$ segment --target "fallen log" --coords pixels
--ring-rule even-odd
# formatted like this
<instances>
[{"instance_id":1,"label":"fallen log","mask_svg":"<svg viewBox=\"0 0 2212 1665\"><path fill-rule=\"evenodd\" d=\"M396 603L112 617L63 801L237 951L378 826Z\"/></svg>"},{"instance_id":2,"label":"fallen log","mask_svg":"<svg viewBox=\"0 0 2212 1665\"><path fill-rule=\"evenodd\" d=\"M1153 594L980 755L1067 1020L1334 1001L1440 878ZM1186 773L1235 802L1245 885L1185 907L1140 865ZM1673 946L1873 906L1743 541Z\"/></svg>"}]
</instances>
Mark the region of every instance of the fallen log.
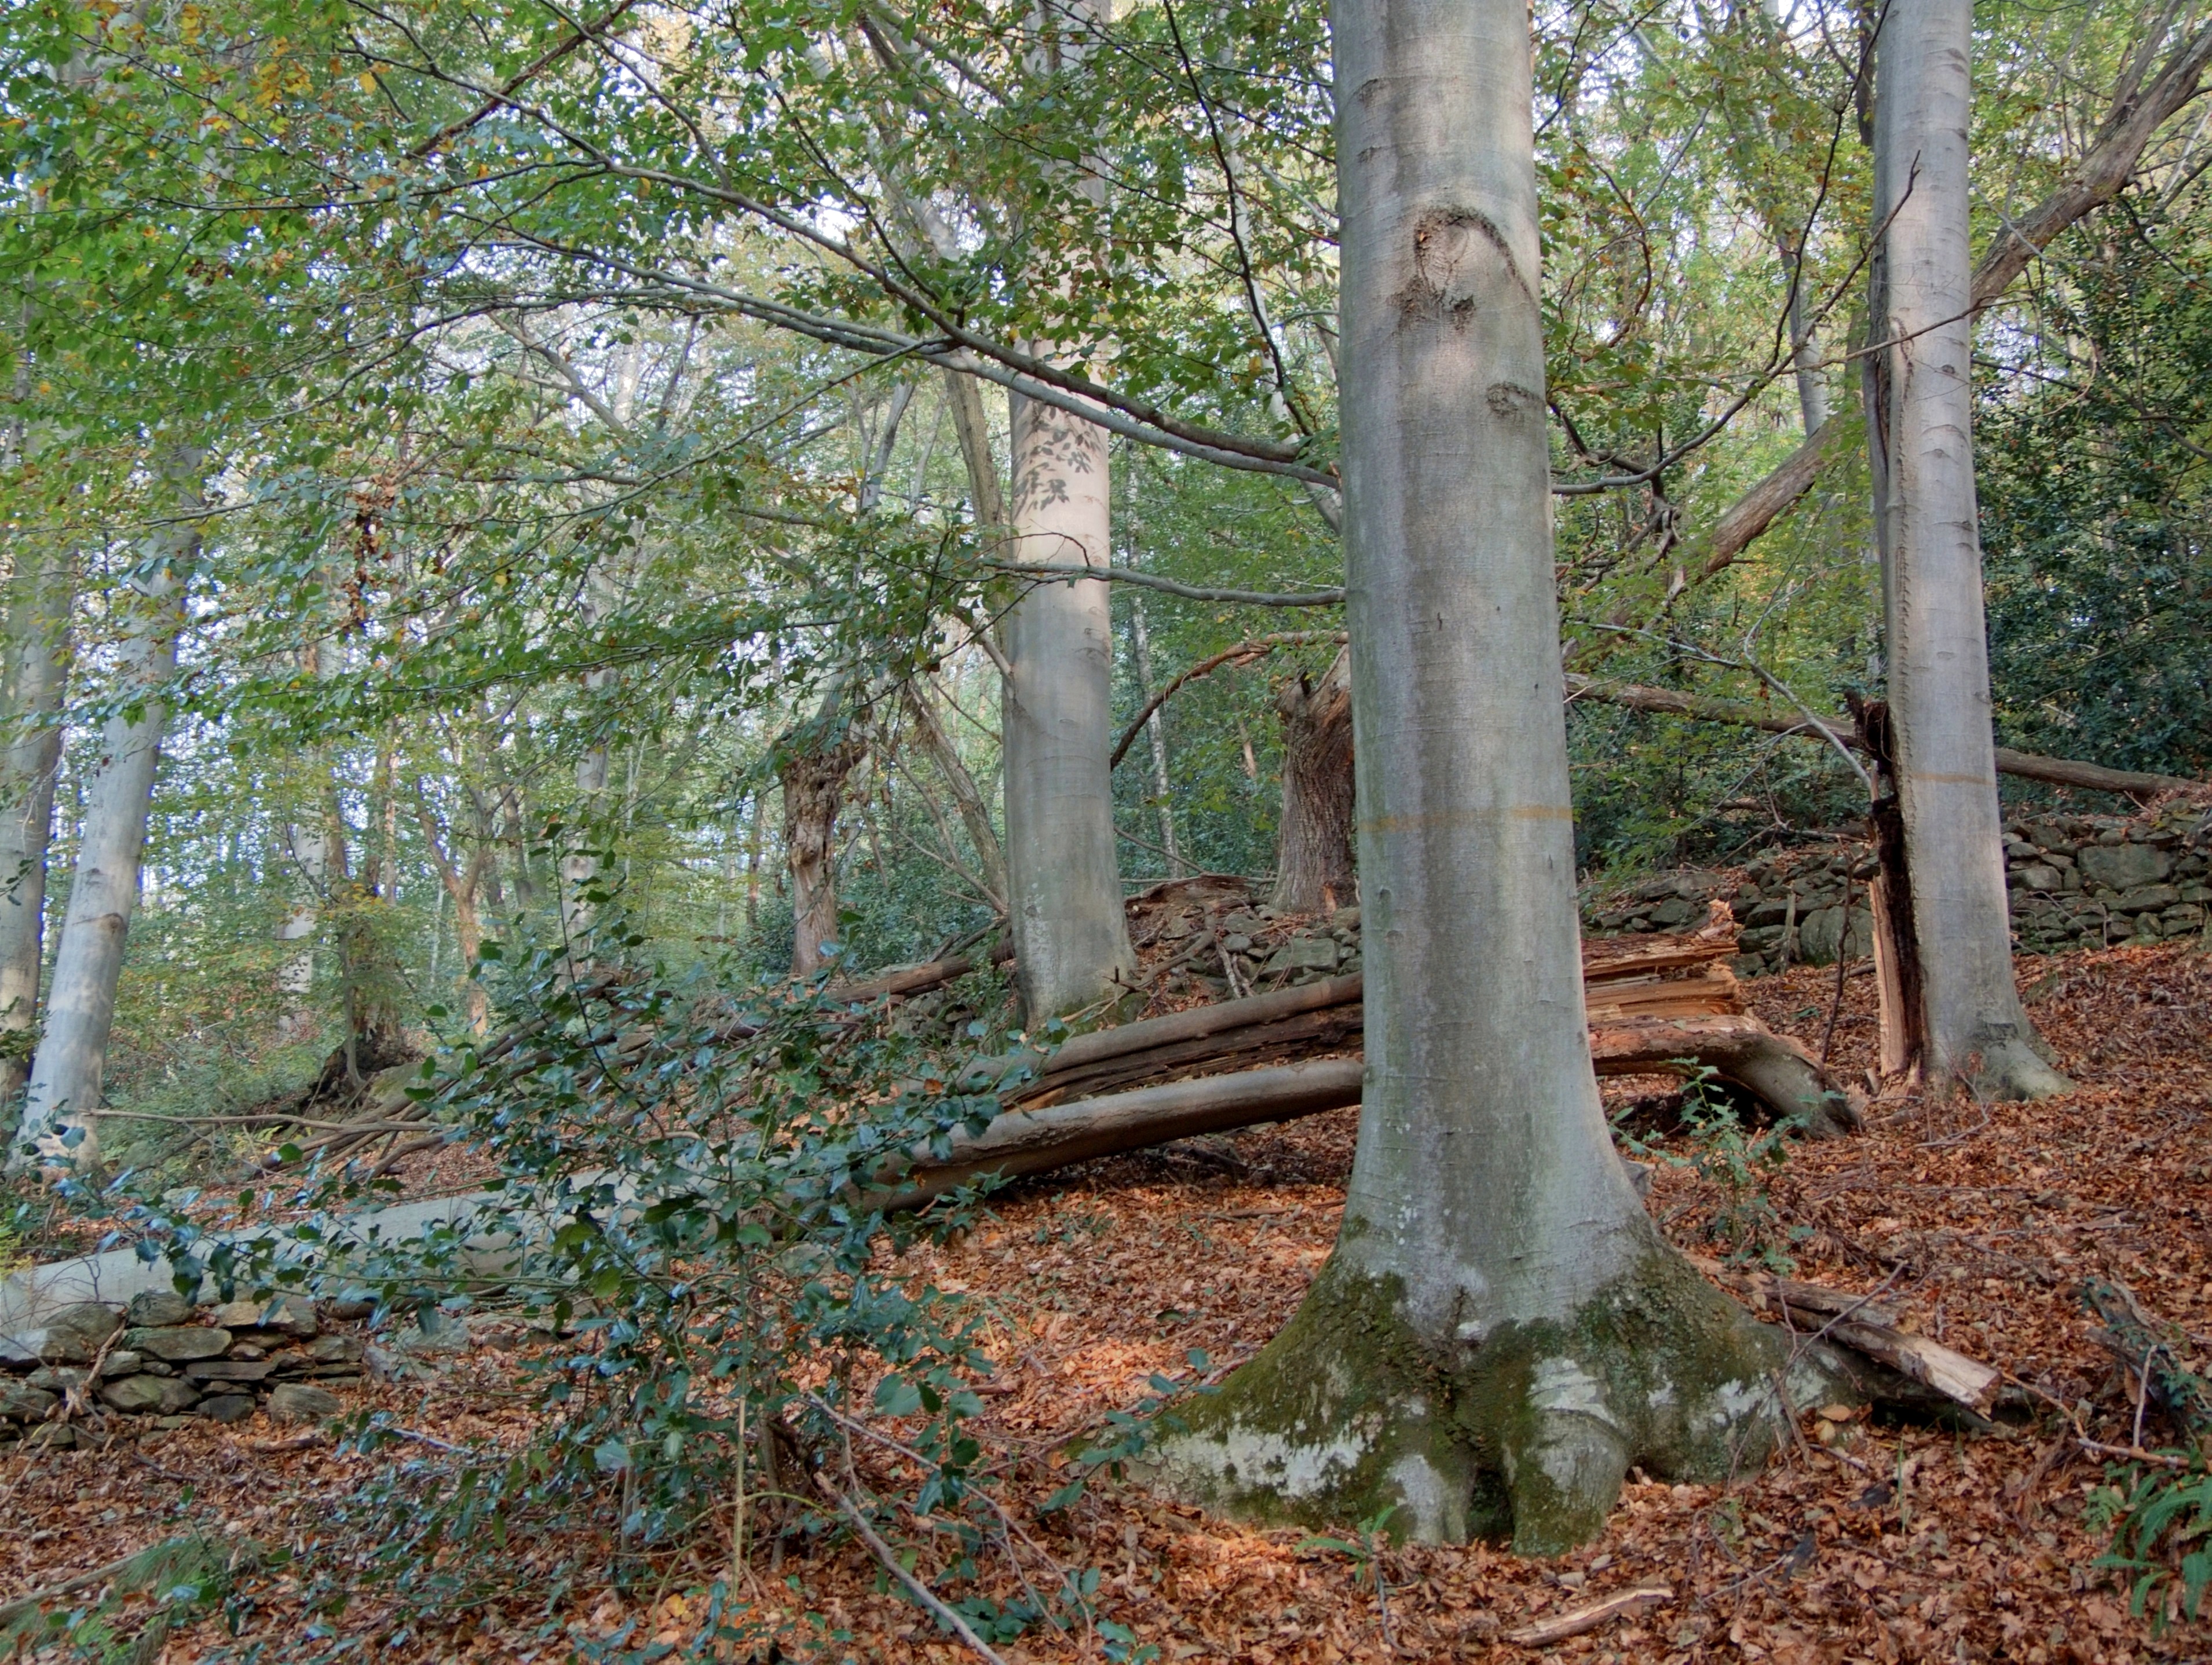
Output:
<instances>
[{"instance_id":1,"label":"fallen log","mask_svg":"<svg viewBox=\"0 0 2212 1665\"><path fill-rule=\"evenodd\" d=\"M1963 1412L1978 1425L1991 1410L2002 1378L2000 1371L1923 1336L1899 1328L1895 1313L1872 1297L1761 1273L1735 1271L1708 1259L1692 1256L1692 1263L1758 1313L1822 1342L1851 1350L1880 1368L1868 1384L1872 1397L1923 1413L1932 1407Z\"/></svg>"},{"instance_id":2,"label":"fallen log","mask_svg":"<svg viewBox=\"0 0 2212 1665\"><path fill-rule=\"evenodd\" d=\"M1805 1047L1774 1033L1742 1010L1741 987L1726 963L1735 949L1736 928L1722 907L1698 933L1585 944L1583 963L1593 1060L1600 1074L1668 1073L1686 1077L1705 1069L1817 1136L1835 1136L1857 1127L1857 1110ZM1079 1035L1053 1052L995 1059L976 1067L979 1084L1018 1078L999 1092L1008 1107L1045 1108L1139 1085L1358 1048L1363 1018L1364 975L1356 973Z\"/></svg>"},{"instance_id":3,"label":"fallen log","mask_svg":"<svg viewBox=\"0 0 2212 1665\"><path fill-rule=\"evenodd\" d=\"M1753 1016L1719 1014L1695 1018L1626 1020L1592 1027L1592 1060L1599 1076L1662 1073L1687 1077L1708 1068L1718 1079L1748 1094L1778 1116L1796 1122L1812 1137L1836 1138L1857 1129L1863 1122L1856 1099L1834 1084L1810 1050L1791 1038L1776 1034Z\"/></svg>"},{"instance_id":4,"label":"fallen log","mask_svg":"<svg viewBox=\"0 0 2212 1665\"><path fill-rule=\"evenodd\" d=\"M1011 1109L1000 1115L980 1134L955 1133L945 1156L913 1152L881 1175L881 1189L866 1198L867 1206L893 1212L920 1205L988 1176L1016 1177L1182 1139L1299 1117L1357 1104L1361 1096L1364 1065L1357 1059L1332 1059L1277 1067L1213 1075L1052 1107Z\"/></svg>"}]
</instances>

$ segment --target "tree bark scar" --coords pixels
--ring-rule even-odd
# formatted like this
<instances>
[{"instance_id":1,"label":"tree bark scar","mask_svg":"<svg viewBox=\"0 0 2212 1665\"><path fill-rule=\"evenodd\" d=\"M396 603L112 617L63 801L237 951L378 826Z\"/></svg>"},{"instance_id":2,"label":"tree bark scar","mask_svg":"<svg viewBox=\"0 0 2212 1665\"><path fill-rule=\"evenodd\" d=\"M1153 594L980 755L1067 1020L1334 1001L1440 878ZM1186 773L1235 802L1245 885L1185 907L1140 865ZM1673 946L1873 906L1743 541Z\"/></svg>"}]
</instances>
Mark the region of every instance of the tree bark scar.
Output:
<instances>
[{"instance_id":1,"label":"tree bark scar","mask_svg":"<svg viewBox=\"0 0 2212 1665\"><path fill-rule=\"evenodd\" d=\"M1448 323L1456 334L1464 332L1481 302L1482 291L1493 287L1502 272L1529 305L1538 305L1536 293L1518 269L1505 236L1488 216L1468 209L1438 209L1422 214L1413 230L1413 274L1395 299L1403 324L1422 319Z\"/></svg>"}]
</instances>

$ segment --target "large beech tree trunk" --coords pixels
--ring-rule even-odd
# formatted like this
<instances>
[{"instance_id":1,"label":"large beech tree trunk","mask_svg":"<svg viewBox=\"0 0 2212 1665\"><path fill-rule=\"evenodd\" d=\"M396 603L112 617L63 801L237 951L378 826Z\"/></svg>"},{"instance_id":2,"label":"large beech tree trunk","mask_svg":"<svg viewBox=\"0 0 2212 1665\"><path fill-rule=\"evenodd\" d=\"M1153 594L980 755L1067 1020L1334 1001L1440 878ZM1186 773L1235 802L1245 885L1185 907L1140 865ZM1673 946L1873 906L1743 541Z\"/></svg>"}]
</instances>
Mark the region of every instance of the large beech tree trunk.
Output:
<instances>
[{"instance_id":1,"label":"large beech tree trunk","mask_svg":"<svg viewBox=\"0 0 2212 1665\"><path fill-rule=\"evenodd\" d=\"M74 593L74 564L65 556L52 555L17 573L10 586L6 622L5 749L0 750L0 1106L12 1102L25 1085L39 1009L44 939L44 915L54 786L62 739L58 719L65 684L67 636Z\"/></svg>"},{"instance_id":2,"label":"large beech tree trunk","mask_svg":"<svg viewBox=\"0 0 2212 1665\"><path fill-rule=\"evenodd\" d=\"M1283 725L1282 799L1273 905L1286 911L1310 913L1350 903L1356 895L1352 831L1355 797L1350 659L1349 648L1340 649L1317 684L1303 672L1285 680L1277 691L1276 706Z\"/></svg>"},{"instance_id":3,"label":"large beech tree trunk","mask_svg":"<svg viewBox=\"0 0 2212 1665\"><path fill-rule=\"evenodd\" d=\"M1367 996L1364 1111L1339 1243L1291 1325L1159 1447L1153 1473L1181 1494L1259 1519L1362 1521L1388 1511L1392 1532L1430 1540L1505 1535L1522 1553L1556 1553L1600 1530L1632 1461L1659 1474L1720 1479L1766 1450L1779 1426L1775 1375L1788 1351L1658 1237L1614 1155L1597 1095L1584 1019L1550 520L1528 16L1520 0L1338 0L1334 8L1342 241L1343 468ZM1799 1395L1828 1391L1805 1354Z\"/></svg>"},{"instance_id":4,"label":"large beech tree trunk","mask_svg":"<svg viewBox=\"0 0 2212 1665\"><path fill-rule=\"evenodd\" d=\"M1892 755L1909 873L1911 936L1917 944L1925 1052L1918 1065L1932 1085L1960 1080L1983 1098L2041 1097L2069 1085L2046 1060L2014 988L1996 775L1972 441L1972 275L1967 173L1972 0L1893 0L1879 47L1875 224L1886 227L1874 319L1881 342L1872 428L1887 625Z\"/></svg>"},{"instance_id":5,"label":"large beech tree trunk","mask_svg":"<svg viewBox=\"0 0 2212 1665\"><path fill-rule=\"evenodd\" d=\"M104 726L85 804L70 900L57 952L45 1031L33 1059L23 1117L9 1168L20 1171L33 1151L48 1164L90 1170L100 1161L96 1116L101 1100L105 1065L126 938L137 899L143 842L166 719L165 705L154 695L174 672L184 594L181 572L198 543L196 524L186 520L150 534L140 580L116 589L111 602L128 619L121 671L125 688L144 696L135 708L119 708ZM200 453L179 449L163 460L173 503L195 508L200 501Z\"/></svg>"},{"instance_id":6,"label":"large beech tree trunk","mask_svg":"<svg viewBox=\"0 0 2212 1665\"><path fill-rule=\"evenodd\" d=\"M1109 584L1088 580L1033 585L1006 613L998 637L1006 663L1002 712L1006 843L1018 990L1030 1022L1072 1012L1108 999L1136 967L1124 920L1110 777L1112 632ZM1015 556L1023 562L1103 568L1110 562L1110 489L1107 430L1063 410L1017 396L1011 398L1011 526ZM1077 0L1037 15L1045 24L1029 57L1033 71L1075 77L1111 16L1111 0ZM1105 185L1097 167L1085 165L1066 180L1072 193L1103 209Z\"/></svg>"},{"instance_id":7,"label":"large beech tree trunk","mask_svg":"<svg viewBox=\"0 0 2212 1665\"><path fill-rule=\"evenodd\" d=\"M1107 997L1135 965L1127 932L1117 857L1109 759L1115 736L1110 692L1112 631L1108 584L1087 580L1044 582L1028 590L1005 617L998 638L1008 665L1002 708L1006 843L1018 986L1030 1021L1076 1010ZM1049 406L1018 398L1012 402L1013 526L1023 561L1105 567L1109 530L1106 430Z\"/></svg>"}]
</instances>

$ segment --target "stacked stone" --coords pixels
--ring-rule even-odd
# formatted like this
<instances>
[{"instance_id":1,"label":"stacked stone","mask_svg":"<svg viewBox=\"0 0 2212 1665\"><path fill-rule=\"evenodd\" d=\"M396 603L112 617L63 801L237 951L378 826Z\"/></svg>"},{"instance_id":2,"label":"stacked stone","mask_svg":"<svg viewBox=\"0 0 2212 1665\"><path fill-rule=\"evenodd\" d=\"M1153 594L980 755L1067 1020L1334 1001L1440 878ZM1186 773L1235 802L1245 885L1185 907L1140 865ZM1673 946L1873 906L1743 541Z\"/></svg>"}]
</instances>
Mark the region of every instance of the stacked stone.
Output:
<instances>
[{"instance_id":1,"label":"stacked stone","mask_svg":"<svg viewBox=\"0 0 2212 1665\"><path fill-rule=\"evenodd\" d=\"M2208 845L2212 845L2212 818L2199 806L2177 805L2158 816L2125 820L2051 817L2021 820L2007 825L2007 864L2014 923L2021 947L2033 952L2147 942L2204 933L2212 893L2208 879Z\"/></svg>"},{"instance_id":2,"label":"stacked stone","mask_svg":"<svg viewBox=\"0 0 2212 1665\"><path fill-rule=\"evenodd\" d=\"M2016 945L2023 952L2048 953L2205 933L2212 909L2212 817L2201 804L2175 803L2151 815L2130 817L2045 815L2007 822L2005 855ZM1869 848L1862 841L1761 854L1738 873L1698 870L1662 875L1600 897L1584 909L1585 932L1598 936L1685 929L1704 917L1711 900L1725 899L1742 931L1735 968L1741 975L1773 971L1792 963L1832 964L1839 953L1856 960L1870 953L1872 919L1867 898L1875 865Z\"/></svg>"},{"instance_id":3,"label":"stacked stone","mask_svg":"<svg viewBox=\"0 0 2212 1665\"><path fill-rule=\"evenodd\" d=\"M1359 908L1341 907L1325 920L1285 915L1269 905L1231 910L1219 921L1220 949L1233 961L1245 989L1293 986L1360 969ZM1218 997L1229 992L1226 980L1210 974L1219 963L1200 908L1171 908L1158 921L1145 941L1183 945L1176 959L1192 967L1192 980Z\"/></svg>"},{"instance_id":4,"label":"stacked stone","mask_svg":"<svg viewBox=\"0 0 2212 1665\"><path fill-rule=\"evenodd\" d=\"M0 1440L64 1446L76 1443L76 1428L56 1419L71 1389L104 1413L152 1419L155 1426L174 1428L196 1418L234 1424L264 1407L279 1420L320 1421L343 1408L337 1398L316 1382L361 1376L364 1346L359 1336L325 1330L311 1302L283 1295L266 1302L240 1301L198 1309L174 1292L140 1293L122 1309L97 1302L63 1307L51 1317L33 1368L17 1378L0 1377Z\"/></svg>"}]
</instances>

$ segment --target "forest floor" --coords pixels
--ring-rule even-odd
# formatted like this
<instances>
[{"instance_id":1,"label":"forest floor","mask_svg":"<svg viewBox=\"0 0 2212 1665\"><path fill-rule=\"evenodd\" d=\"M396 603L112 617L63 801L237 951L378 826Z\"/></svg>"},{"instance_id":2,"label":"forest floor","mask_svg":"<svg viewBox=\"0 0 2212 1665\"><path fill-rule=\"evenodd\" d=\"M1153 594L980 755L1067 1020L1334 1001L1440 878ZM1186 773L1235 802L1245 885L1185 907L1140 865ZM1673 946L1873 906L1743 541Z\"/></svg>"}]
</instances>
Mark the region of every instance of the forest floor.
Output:
<instances>
[{"instance_id":1,"label":"forest floor","mask_svg":"<svg viewBox=\"0 0 2212 1665\"><path fill-rule=\"evenodd\" d=\"M2193 945L2022 959L2021 987L2079 1090L2039 1106L1877 1103L1858 1136L1795 1147L1763 1187L1772 1237L1807 1279L1881 1294L1919 1328L2023 1383L2042 1414L1996 1437L1806 1419L1808 1438L1727 1486L1670 1486L1635 1473L1603 1537L1558 1562L1521 1561L1492 1547L1346 1548L1232 1525L1101 1478L1073 1507L1042 1516L1071 1437L1143 1399L1154 1372L1188 1380L1194 1347L1218 1370L1249 1356L1285 1322L1332 1244L1351 1156L1355 1111L1101 1163L1003 1193L964 1239L911 1249L901 1265L983 1310L998 1369L979 1431L1013 1515L1061 1563L1100 1569L1097 1609L1168 1661L1313 1662L1534 1657L1502 1638L1529 1621L1636 1586L1665 1586L1668 1601L1547 1650L1588 1661L2002 1659L2098 1665L2212 1656L2212 1626L2177 1621L2157 1634L2095 1560L2107 1546L2089 1505L2108 1468L2081 1441L2133 1443L2139 1415L2078 1294L2085 1276L2118 1280L2185 1337L2187 1369L2212 1369L2212 957ZM520 1441L532 1413L515 1389L516 1353L478 1350L422 1382L363 1383L348 1395L432 1440L365 1457L260 1422L122 1437L111 1449L0 1456L0 1601L99 1565L189 1524L294 1550L293 1567L241 1577L227 1613L178 1633L147 1660L320 1657L300 1595L307 1574L368 1551L332 1535L331 1510L381 1464L441 1459L434 1442ZM597 1574L551 1595L531 1574L551 1549L512 1545L510 1592L434 1622L370 1581L322 1633L381 1660L558 1660L622 1632L680 1650L703 1619L696 1595L728 1564L726 1536L643 1559L605 1550ZM775 1657L945 1662L970 1656L895 1592L859 1545L823 1538L750 1587L781 1635ZM1674 1243L1709 1256L1723 1214L1759 1221L1758 1201L1662 1163L1650 1206ZM1804 969L1746 985L1753 1006L1773 1025L1820 1046L1838 984L1832 969ZM1832 1048L1852 1073L1872 1060L1873 987L1863 974L1844 981ZM1113 1657L1106 1634L1036 1632L999 1650L1008 1662ZM1607 1083L1616 1107L1664 1084ZM936 1572L924 1523L921 1573Z\"/></svg>"}]
</instances>

